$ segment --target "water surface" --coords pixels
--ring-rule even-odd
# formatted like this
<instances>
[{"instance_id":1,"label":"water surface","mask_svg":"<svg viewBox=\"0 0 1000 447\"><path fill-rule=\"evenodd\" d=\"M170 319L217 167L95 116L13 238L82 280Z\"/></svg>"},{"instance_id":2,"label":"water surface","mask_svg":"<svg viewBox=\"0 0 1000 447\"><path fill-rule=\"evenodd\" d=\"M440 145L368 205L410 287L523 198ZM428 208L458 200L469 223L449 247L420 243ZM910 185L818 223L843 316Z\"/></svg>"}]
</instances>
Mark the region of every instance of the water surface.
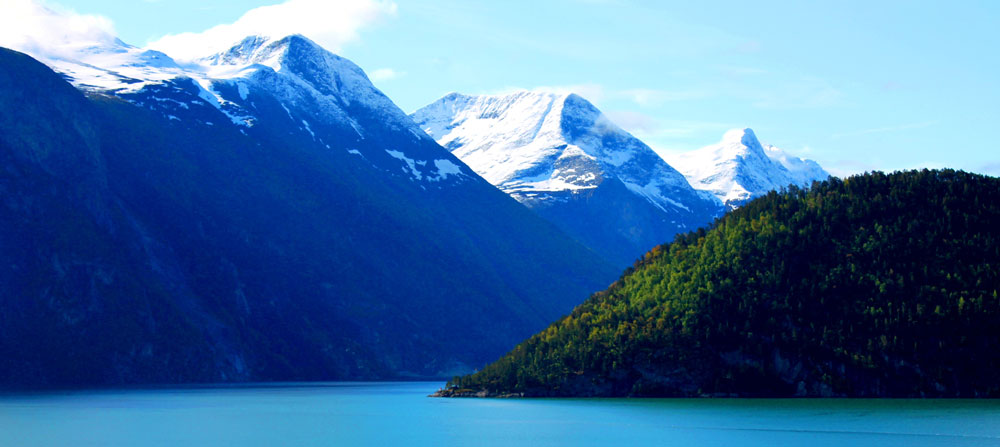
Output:
<instances>
[{"instance_id":1,"label":"water surface","mask_svg":"<svg viewBox=\"0 0 1000 447\"><path fill-rule=\"evenodd\" d=\"M441 383L311 383L202 388L61 392L0 395L0 446L343 446L366 445L391 446L556 446L654 445L759 446L790 445L829 446L1000 446L1000 401L974 400L829 400L807 399L781 400L727 399L440 399L424 397L438 388Z\"/></svg>"}]
</instances>

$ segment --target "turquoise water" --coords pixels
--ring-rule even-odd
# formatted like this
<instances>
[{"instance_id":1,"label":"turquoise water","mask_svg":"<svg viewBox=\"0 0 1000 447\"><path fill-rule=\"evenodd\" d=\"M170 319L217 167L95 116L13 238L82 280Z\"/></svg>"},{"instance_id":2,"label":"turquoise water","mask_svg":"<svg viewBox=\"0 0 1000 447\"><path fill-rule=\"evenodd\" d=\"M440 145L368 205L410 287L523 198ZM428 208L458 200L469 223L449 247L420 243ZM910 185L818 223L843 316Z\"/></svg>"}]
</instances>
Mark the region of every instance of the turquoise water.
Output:
<instances>
[{"instance_id":1,"label":"turquoise water","mask_svg":"<svg viewBox=\"0 0 1000 447\"><path fill-rule=\"evenodd\" d=\"M363 445L386 446L623 446L636 445L761 446L1000 446L1000 401L940 400L856 400L618 399L440 399L424 397L438 388L441 383L313 383L210 388L64 392L0 395L0 446L344 446Z\"/></svg>"}]
</instances>

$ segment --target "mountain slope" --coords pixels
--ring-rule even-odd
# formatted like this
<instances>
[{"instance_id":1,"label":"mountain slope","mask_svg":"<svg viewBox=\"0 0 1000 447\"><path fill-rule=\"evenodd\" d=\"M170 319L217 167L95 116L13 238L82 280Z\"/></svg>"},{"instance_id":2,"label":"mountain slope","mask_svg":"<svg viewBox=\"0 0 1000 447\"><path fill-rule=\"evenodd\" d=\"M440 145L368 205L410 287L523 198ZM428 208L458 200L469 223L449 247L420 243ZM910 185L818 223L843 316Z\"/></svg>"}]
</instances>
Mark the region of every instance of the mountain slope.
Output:
<instances>
[{"instance_id":1,"label":"mountain slope","mask_svg":"<svg viewBox=\"0 0 1000 447\"><path fill-rule=\"evenodd\" d=\"M713 198L692 189L683 176L668 165L647 146L609 121L599 110L579 96L532 92L520 92L501 96L470 96L451 94L415 112L412 116L421 128L493 184L618 265L628 265L649 248L671 238L674 234L703 225L722 211Z\"/></svg>"},{"instance_id":2,"label":"mountain slope","mask_svg":"<svg viewBox=\"0 0 1000 447\"><path fill-rule=\"evenodd\" d=\"M814 181L824 180L830 176L815 162L794 157L773 146L763 147L752 130L748 128L731 130L724 135L720 143L670 157L668 161L684 174L694 188L712 193L730 208L735 208L758 196L792 185L807 187Z\"/></svg>"},{"instance_id":3,"label":"mountain slope","mask_svg":"<svg viewBox=\"0 0 1000 447\"><path fill-rule=\"evenodd\" d=\"M797 188L759 198L726 215L708 230L680 236L672 243L652 250L609 289L599 293L477 374L454 379L442 395L499 394L511 393L538 396L661 396L734 395L745 396L1000 397L1000 328L995 324L1000 314L1000 180L956 171L926 171L889 174L876 173L820 183L807 192Z\"/></svg>"},{"instance_id":4,"label":"mountain slope","mask_svg":"<svg viewBox=\"0 0 1000 447\"><path fill-rule=\"evenodd\" d=\"M91 93L86 98L50 70L18 52L0 52L0 109L26 111L4 116L0 147L8 167L0 176L5 206L0 208L0 331L0 383L4 387L267 380L322 380L433 376L474 368L571 308L579 298L609 282L614 273L598 257L490 185L422 132L368 81L360 69L297 35L279 39L249 38L215 59L171 78L154 63L130 70L102 66L104 76L84 76L67 68L61 73Z\"/></svg>"}]
</instances>

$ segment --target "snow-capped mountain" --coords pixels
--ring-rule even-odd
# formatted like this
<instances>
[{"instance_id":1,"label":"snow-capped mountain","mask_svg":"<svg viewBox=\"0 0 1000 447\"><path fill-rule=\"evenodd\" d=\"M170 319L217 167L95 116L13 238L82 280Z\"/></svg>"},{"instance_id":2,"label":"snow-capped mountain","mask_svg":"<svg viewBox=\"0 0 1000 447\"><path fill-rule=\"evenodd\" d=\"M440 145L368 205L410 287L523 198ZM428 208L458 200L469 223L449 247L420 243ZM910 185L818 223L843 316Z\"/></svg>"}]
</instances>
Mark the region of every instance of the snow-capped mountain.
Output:
<instances>
[{"instance_id":1,"label":"snow-capped mountain","mask_svg":"<svg viewBox=\"0 0 1000 447\"><path fill-rule=\"evenodd\" d=\"M468 96L453 93L413 113L412 117L425 132L461 159L484 178L519 201L532 208L578 239L621 265L627 265L653 246L669 241L676 233L691 230L708 222L721 211L721 205L714 197L694 190L682 175L666 163L646 145L611 122L593 105L578 95L524 91L500 96Z\"/></svg>"},{"instance_id":2,"label":"snow-capped mountain","mask_svg":"<svg viewBox=\"0 0 1000 447\"><path fill-rule=\"evenodd\" d=\"M820 180L824 180L831 175L826 171L815 161L794 156L772 145L765 145L764 149L769 158L779 163L786 168L791 176L793 183L799 186L809 186L813 181Z\"/></svg>"},{"instance_id":3,"label":"snow-capped mountain","mask_svg":"<svg viewBox=\"0 0 1000 447\"><path fill-rule=\"evenodd\" d=\"M501 354L614 279L619 270L490 184L422 131L352 63L297 35L274 38L252 36L197 61L181 61L111 39L36 56L56 72L23 54L0 48L0 109L18 112L0 114L0 187L5 205L0 211L0 296L11 297L16 314L0 315L0 330L10 342L0 347L0 387L12 380L48 384L262 380L327 380L449 375L470 370Z\"/></svg>"},{"instance_id":4,"label":"snow-capped mountain","mask_svg":"<svg viewBox=\"0 0 1000 447\"><path fill-rule=\"evenodd\" d=\"M178 63L162 52L137 48L115 39L110 43L84 47L75 52L75 57L62 56L41 59L79 88L113 94L160 113L169 119L178 120L193 106L209 105L221 112L233 123L246 129L254 128L263 113L251 97L253 91L262 91L275 98L298 129L307 133L324 147L333 135L318 133L313 128L331 127L337 130L336 137L342 140L345 132L354 144L344 150L382 168L397 171L415 180L440 187L442 183L459 183L472 172L451 156L436 157L436 150L407 153L396 147L388 147L376 153L362 153L358 142L388 129L409 135L416 148L426 148L430 139L387 97L371 84L364 71L348 60L329 52L303 36L292 35L277 39L260 36L251 36L229 48L195 61ZM367 118L378 118L377 129L366 131L361 122Z\"/></svg>"},{"instance_id":5,"label":"snow-capped mountain","mask_svg":"<svg viewBox=\"0 0 1000 447\"><path fill-rule=\"evenodd\" d=\"M823 180L830 176L816 162L792 156L773 146L762 146L751 128L731 130L725 133L721 142L668 158L670 163L683 173L693 187L713 194L731 208L735 208L755 197L791 185L808 186L815 180Z\"/></svg>"}]
</instances>

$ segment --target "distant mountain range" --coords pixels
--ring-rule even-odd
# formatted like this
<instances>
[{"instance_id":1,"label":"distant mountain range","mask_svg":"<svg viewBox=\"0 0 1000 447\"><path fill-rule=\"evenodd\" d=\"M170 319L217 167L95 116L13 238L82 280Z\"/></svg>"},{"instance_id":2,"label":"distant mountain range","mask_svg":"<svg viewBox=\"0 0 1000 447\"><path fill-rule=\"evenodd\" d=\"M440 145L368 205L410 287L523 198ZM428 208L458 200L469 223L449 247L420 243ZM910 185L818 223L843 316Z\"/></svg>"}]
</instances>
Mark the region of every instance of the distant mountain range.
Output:
<instances>
[{"instance_id":1,"label":"distant mountain range","mask_svg":"<svg viewBox=\"0 0 1000 447\"><path fill-rule=\"evenodd\" d=\"M468 371L494 357L613 280L616 268L495 188L427 136L369 81L360 68L298 35L274 39L253 36L196 63L178 64L162 53L141 50L116 41L45 61L60 74L18 52L0 51L0 158L0 333L0 387L269 380L310 380L435 377Z\"/></svg>"},{"instance_id":2,"label":"distant mountain range","mask_svg":"<svg viewBox=\"0 0 1000 447\"><path fill-rule=\"evenodd\" d=\"M525 91L499 96L469 96L452 93L412 114L414 121L428 134L490 182L624 269L651 247L670 240L676 235L706 225L728 208L733 208L749 199L792 184L804 185L830 176L814 162L794 158L771 146L765 151L750 129L727 132L723 142L670 160L673 167L642 142L617 126L591 104L577 95Z\"/></svg>"},{"instance_id":3,"label":"distant mountain range","mask_svg":"<svg viewBox=\"0 0 1000 447\"><path fill-rule=\"evenodd\" d=\"M0 163L0 342L0 387L17 387L268 380L310 380L436 377L468 372L494 358L609 283L647 249L706 224L739 202L724 201L675 169L580 96L527 92L503 96L448 96L409 117L373 85L360 68L300 35L278 37L250 36L228 48L206 49L203 59L178 62L166 54L134 47L112 37L32 57L5 49L0 52L0 111ZM719 172L743 163L758 175L729 174L750 196L824 174L816 165L768 150L769 164L737 156ZM765 179L751 186L745 178Z\"/></svg>"}]
</instances>

